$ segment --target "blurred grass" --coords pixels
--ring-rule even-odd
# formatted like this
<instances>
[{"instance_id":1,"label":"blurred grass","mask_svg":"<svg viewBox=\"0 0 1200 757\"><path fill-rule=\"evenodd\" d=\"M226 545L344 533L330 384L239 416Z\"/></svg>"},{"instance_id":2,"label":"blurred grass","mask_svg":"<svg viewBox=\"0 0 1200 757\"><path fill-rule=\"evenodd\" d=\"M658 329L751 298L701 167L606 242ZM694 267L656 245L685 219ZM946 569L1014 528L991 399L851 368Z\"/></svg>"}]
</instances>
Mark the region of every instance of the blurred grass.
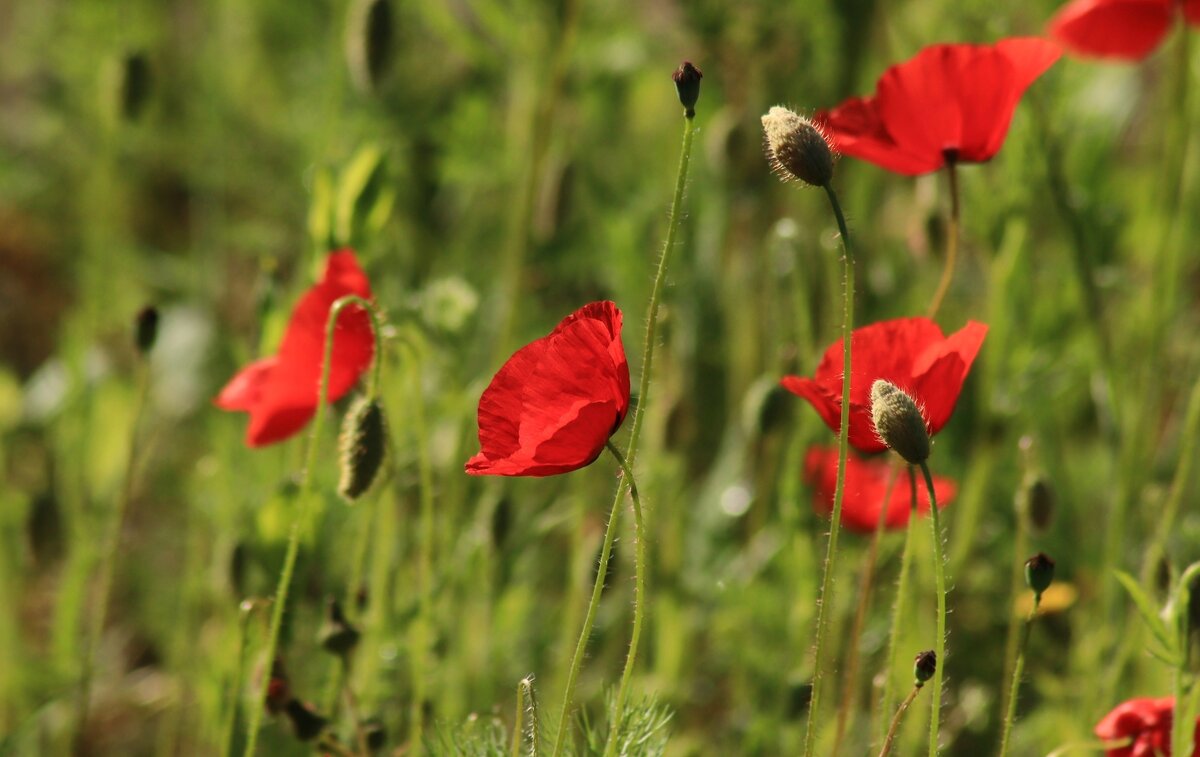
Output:
<instances>
[{"instance_id":1,"label":"blurred grass","mask_svg":"<svg viewBox=\"0 0 1200 757\"><path fill-rule=\"evenodd\" d=\"M511 719L516 682L534 672L544 710L556 708L615 477L605 462L560 479L469 480L460 467L474 449L474 405L501 358L586 301L611 297L626 311L626 352L640 355L641 321L665 224L677 151L679 108L667 75L686 57L705 70L683 239L673 265L639 471L652 539L651 608L636 687L671 705L669 754L795 754L803 736L817 565L825 534L798 474L805 446L832 438L809 407L775 387L783 372L809 373L837 331L837 238L820 196L777 184L761 155L758 116L776 102L810 110L871 89L879 72L928 43L1037 32L1056 4L1042 1L1007 10L985 2L669 3L395 2L391 65L370 92L356 86L346 59L350 3L16 2L0 8L0 578L0 753L57 754L66 749L99 527L119 491L135 394L130 319L148 301L164 309L140 467L98 662L88 754L205 754L217 752L238 662L240 601L273 591L292 506L290 481L302 459L299 441L248 453L241 418L217 412L208 401L239 365L273 348L289 310L326 248L309 234L309 210L323 172L340 173L365 144L382 148L393 205L385 223L354 241L393 324L417 323L429 341L416 389L401 351L388 350L383 383L394 443L390 478L372 499L350 509L333 498L335 470L316 470L321 514L304 543L285 637L287 667L300 698L320 701L335 664L314 643L325 594L362 598L349 608L366 633L351 676L362 712L380 716L394 745L409 731L420 489L414 402L425 408L436 505L427 701L414 703L445 728L474 713ZM1198 368L1196 147L1174 164L1200 98L1176 96L1178 31L1144 65L1104 66L1065 58L1025 97L998 158L963 170L963 262L939 320L948 331L975 317L992 329L952 422L935 444L934 472L958 477L962 494L946 515L953 592L944 742L952 755L986 752L996 742L1008 611L1012 545L1023 436L1058 495L1055 523L1029 545L1052 555L1078 599L1034 628L1013 753L1033 755L1081 738L1118 700L1169 693L1169 670L1141 652L1139 624L1108 570L1138 573L1178 460L1183 411ZM835 178L860 252L858 323L921 312L939 275L946 191L941 176L908 179L844 158ZM633 580L628 532L617 550L579 698L597 715L625 654ZM901 536L888 535L862 647L864 692L881 664ZM846 538L832 650L844 655L864 541ZM1200 553L1195 481L1165 550L1175 573ZM916 612L901 650L929 647L933 600L928 560L917 559ZM847 753L863 753L891 714L870 712L875 693L863 696ZM1078 247L1093 267L1102 318L1090 318L1073 260ZM249 689L259 683L265 612L248 622ZM264 754L304 753L281 722L263 732ZM132 60L144 60L147 85L139 108L119 88ZM913 709L897 752L920 745L926 708ZM1178 164L1185 184L1177 212L1170 201L1169 170ZM1200 81L1194 43L1188 81Z\"/></svg>"}]
</instances>

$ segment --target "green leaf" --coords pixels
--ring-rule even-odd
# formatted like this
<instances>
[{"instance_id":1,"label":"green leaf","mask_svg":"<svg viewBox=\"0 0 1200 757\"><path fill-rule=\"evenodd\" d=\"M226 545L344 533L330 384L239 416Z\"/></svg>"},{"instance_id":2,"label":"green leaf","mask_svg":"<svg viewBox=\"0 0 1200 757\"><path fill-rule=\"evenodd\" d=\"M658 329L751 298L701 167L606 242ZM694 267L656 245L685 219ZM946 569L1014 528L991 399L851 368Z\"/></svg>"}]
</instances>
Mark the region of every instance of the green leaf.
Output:
<instances>
[{"instance_id":1,"label":"green leaf","mask_svg":"<svg viewBox=\"0 0 1200 757\"><path fill-rule=\"evenodd\" d=\"M1164 623L1152 601L1143 589L1131 575L1122 571L1115 571L1116 577L1130 596L1154 637L1165 650L1177 650L1176 634ZM1178 656L1178 651L1169 651L1170 656Z\"/></svg>"},{"instance_id":2,"label":"green leaf","mask_svg":"<svg viewBox=\"0 0 1200 757\"><path fill-rule=\"evenodd\" d=\"M382 149L375 145L366 145L359 150L340 174L337 187L334 221L335 226L334 237L337 246L355 246L361 244L364 231L377 231L387 221L394 199L394 193L387 184L386 156Z\"/></svg>"}]
</instances>

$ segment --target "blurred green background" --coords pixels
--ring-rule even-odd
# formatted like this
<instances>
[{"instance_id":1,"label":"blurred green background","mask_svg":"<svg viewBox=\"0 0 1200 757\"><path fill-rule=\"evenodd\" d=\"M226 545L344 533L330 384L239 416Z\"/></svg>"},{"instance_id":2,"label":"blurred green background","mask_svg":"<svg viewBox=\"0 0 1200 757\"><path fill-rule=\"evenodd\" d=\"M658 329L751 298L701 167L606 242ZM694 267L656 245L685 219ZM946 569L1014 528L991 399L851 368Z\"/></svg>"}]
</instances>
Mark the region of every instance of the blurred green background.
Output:
<instances>
[{"instance_id":1,"label":"blurred green background","mask_svg":"<svg viewBox=\"0 0 1200 757\"><path fill-rule=\"evenodd\" d=\"M686 58L704 71L684 223L671 269L638 473L650 527L651 606L635 687L672 708L667 754L797 755L804 734L817 580L827 532L800 477L804 449L835 439L806 404L777 387L784 373L810 374L840 328L840 248L824 196L776 181L762 155L759 116L776 103L807 112L871 90L881 70L935 41L984 41L1040 31L1055 2L627 2L490 0L361 2L15 1L0 6L0 608L0 754L67 754L103 530L125 483L140 367L130 336L133 314L150 302L163 312L107 620L98 644L84 754L218 754L232 718L235 748L262 674L266 612L239 613L239 602L274 592L303 452L303 437L260 451L243 447L244 417L217 411L210 400L240 365L274 350L290 309L333 242L353 244L392 325L424 334L420 361L391 346L382 374L393 443L388 481L352 509L334 497L334 422L322 439L318 517L305 538L284 635L284 658L297 696L321 704L337 666L315 643L326 595L343 596L364 634L350 678L362 713L382 719L391 749L404 747L416 711L436 752L471 715L512 724L518 680L533 674L544 714L555 719L617 472L607 457L573 475L531 480L471 480L461 466L476 450L474 412L481 390L509 353L591 299L612 298L625 312L625 343L636 378L647 299L665 230L683 120L669 74ZM947 333L976 318L991 328L951 424L938 436L931 467L961 484L945 518L952 592L943 739L947 755L991 752L997 739L1014 566L1039 549L1055 557L1065 593L1033 630L1012 753L1035 755L1089 737L1094 723L1123 698L1171 694L1171 669L1143 652L1144 630L1111 571L1138 575L1157 603L1179 570L1200 556L1200 520L1184 411L1199 367L1197 145L1199 58L1180 28L1143 64L1105 66L1064 57L1023 99L1002 152L988 165L962 167L962 261L939 320ZM908 179L844 158L835 177L858 255L857 323L922 313L940 274L948 197L943 175ZM632 535L625 521L577 699L596 718L625 657L632 592ZM845 754L866 754L889 716L876 708L902 535L886 535L864 636L861 691ZM845 655L866 539L843 536L831 653ZM932 644L933 588L927 531L920 529L915 606L900 649L903 661ZM1054 522L1014 550L1021 487L1039 474L1055 491ZM432 471L431 604L419 610L420 458L427 454ZM265 754L305 754L281 719L269 719L260 742ZM917 753L928 716L927 694L909 716L897 754ZM410 672L428 638L425 701L415 703ZM1161 519L1174 482L1180 517Z\"/></svg>"}]
</instances>

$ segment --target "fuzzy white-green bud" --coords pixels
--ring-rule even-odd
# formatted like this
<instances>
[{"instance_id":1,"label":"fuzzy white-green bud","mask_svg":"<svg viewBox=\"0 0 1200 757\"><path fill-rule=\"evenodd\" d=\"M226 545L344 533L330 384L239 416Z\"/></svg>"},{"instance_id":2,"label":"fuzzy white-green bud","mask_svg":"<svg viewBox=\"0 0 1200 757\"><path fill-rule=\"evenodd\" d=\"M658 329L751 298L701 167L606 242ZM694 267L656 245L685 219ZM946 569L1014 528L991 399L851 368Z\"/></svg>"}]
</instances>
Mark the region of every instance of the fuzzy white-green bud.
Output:
<instances>
[{"instance_id":1,"label":"fuzzy white-green bud","mask_svg":"<svg viewBox=\"0 0 1200 757\"><path fill-rule=\"evenodd\" d=\"M765 135L767 156L773 170L783 180L799 180L814 186L826 186L833 176L833 153L825 136L813 122L784 107L774 106L761 119Z\"/></svg>"},{"instance_id":2,"label":"fuzzy white-green bud","mask_svg":"<svg viewBox=\"0 0 1200 757\"><path fill-rule=\"evenodd\" d=\"M883 443L895 451L911 465L919 465L929 457L931 445L926 423L921 411L912 397L891 382L881 379L875 381L871 389L871 413L876 432Z\"/></svg>"}]
</instances>

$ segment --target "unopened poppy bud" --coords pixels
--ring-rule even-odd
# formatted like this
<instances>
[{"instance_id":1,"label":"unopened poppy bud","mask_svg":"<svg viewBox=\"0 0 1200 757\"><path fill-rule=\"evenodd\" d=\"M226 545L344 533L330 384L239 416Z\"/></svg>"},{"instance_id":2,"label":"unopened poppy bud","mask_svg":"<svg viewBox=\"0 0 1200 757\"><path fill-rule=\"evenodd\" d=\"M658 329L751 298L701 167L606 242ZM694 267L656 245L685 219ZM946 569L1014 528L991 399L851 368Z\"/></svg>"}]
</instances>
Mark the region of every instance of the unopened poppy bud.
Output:
<instances>
[{"instance_id":1,"label":"unopened poppy bud","mask_svg":"<svg viewBox=\"0 0 1200 757\"><path fill-rule=\"evenodd\" d=\"M1053 519L1055 504L1055 493L1049 481L1044 476L1039 476L1029 484L1027 491L1028 515L1030 524L1039 532L1044 532L1050 525Z\"/></svg>"},{"instance_id":2,"label":"unopened poppy bud","mask_svg":"<svg viewBox=\"0 0 1200 757\"><path fill-rule=\"evenodd\" d=\"M353 4L348 25L347 54L352 80L364 93L377 88L386 75L393 57L394 43L394 11L389 0L361 0Z\"/></svg>"},{"instance_id":3,"label":"unopened poppy bud","mask_svg":"<svg viewBox=\"0 0 1200 757\"><path fill-rule=\"evenodd\" d=\"M1039 596L1051 585L1054 575L1055 561L1041 552L1028 559L1025 564L1025 573L1027 585L1034 591L1035 595Z\"/></svg>"},{"instance_id":4,"label":"unopened poppy bud","mask_svg":"<svg viewBox=\"0 0 1200 757\"><path fill-rule=\"evenodd\" d=\"M908 464L917 465L922 463L929 457L931 445L925 420L920 410L911 396L890 382L881 379L875 381L871 389L871 414L876 431L881 441L899 454Z\"/></svg>"},{"instance_id":5,"label":"unopened poppy bud","mask_svg":"<svg viewBox=\"0 0 1200 757\"><path fill-rule=\"evenodd\" d=\"M700 91L700 82L703 75L701 71L689 61L684 61L674 73L672 77L675 83L680 101L685 109L685 116L690 119L695 116L695 107Z\"/></svg>"},{"instance_id":6,"label":"unopened poppy bud","mask_svg":"<svg viewBox=\"0 0 1200 757\"><path fill-rule=\"evenodd\" d=\"M937 666L937 661L936 652L929 650L920 653L915 657L914 666L914 676L916 684L918 687L923 685L934 676Z\"/></svg>"},{"instance_id":7,"label":"unopened poppy bud","mask_svg":"<svg viewBox=\"0 0 1200 757\"><path fill-rule=\"evenodd\" d=\"M774 106L761 119L765 135L767 156L772 168L782 180L798 180L814 186L826 186L833 176L833 155L827 139L813 122L784 107Z\"/></svg>"},{"instance_id":8,"label":"unopened poppy bud","mask_svg":"<svg viewBox=\"0 0 1200 757\"><path fill-rule=\"evenodd\" d=\"M355 401L345 416L339 441L340 453L340 480L338 490L340 495L349 502L354 502L369 490L379 473L386 453L386 425L381 405L376 400L363 397Z\"/></svg>"},{"instance_id":9,"label":"unopened poppy bud","mask_svg":"<svg viewBox=\"0 0 1200 757\"><path fill-rule=\"evenodd\" d=\"M152 306L147 306L139 311L135 320L135 344L138 350L142 355L146 355L154 346L158 332L159 316L158 310Z\"/></svg>"},{"instance_id":10,"label":"unopened poppy bud","mask_svg":"<svg viewBox=\"0 0 1200 757\"><path fill-rule=\"evenodd\" d=\"M352 651L359 641L360 633L346 618L338 601L332 597L328 599L327 616L319 634L319 639L323 648L336 655L343 656Z\"/></svg>"},{"instance_id":11,"label":"unopened poppy bud","mask_svg":"<svg viewBox=\"0 0 1200 757\"><path fill-rule=\"evenodd\" d=\"M137 120L148 102L152 87L152 77L150 63L144 52L136 51L126 55L121 63L119 99L121 115L128 120Z\"/></svg>"},{"instance_id":12,"label":"unopened poppy bud","mask_svg":"<svg viewBox=\"0 0 1200 757\"><path fill-rule=\"evenodd\" d=\"M291 699L286 706L286 713L292 724L296 737L302 741L309 741L319 736L326 726L328 721L316 712L314 708L296 699Z\"/></svg>"}]
</instances>

